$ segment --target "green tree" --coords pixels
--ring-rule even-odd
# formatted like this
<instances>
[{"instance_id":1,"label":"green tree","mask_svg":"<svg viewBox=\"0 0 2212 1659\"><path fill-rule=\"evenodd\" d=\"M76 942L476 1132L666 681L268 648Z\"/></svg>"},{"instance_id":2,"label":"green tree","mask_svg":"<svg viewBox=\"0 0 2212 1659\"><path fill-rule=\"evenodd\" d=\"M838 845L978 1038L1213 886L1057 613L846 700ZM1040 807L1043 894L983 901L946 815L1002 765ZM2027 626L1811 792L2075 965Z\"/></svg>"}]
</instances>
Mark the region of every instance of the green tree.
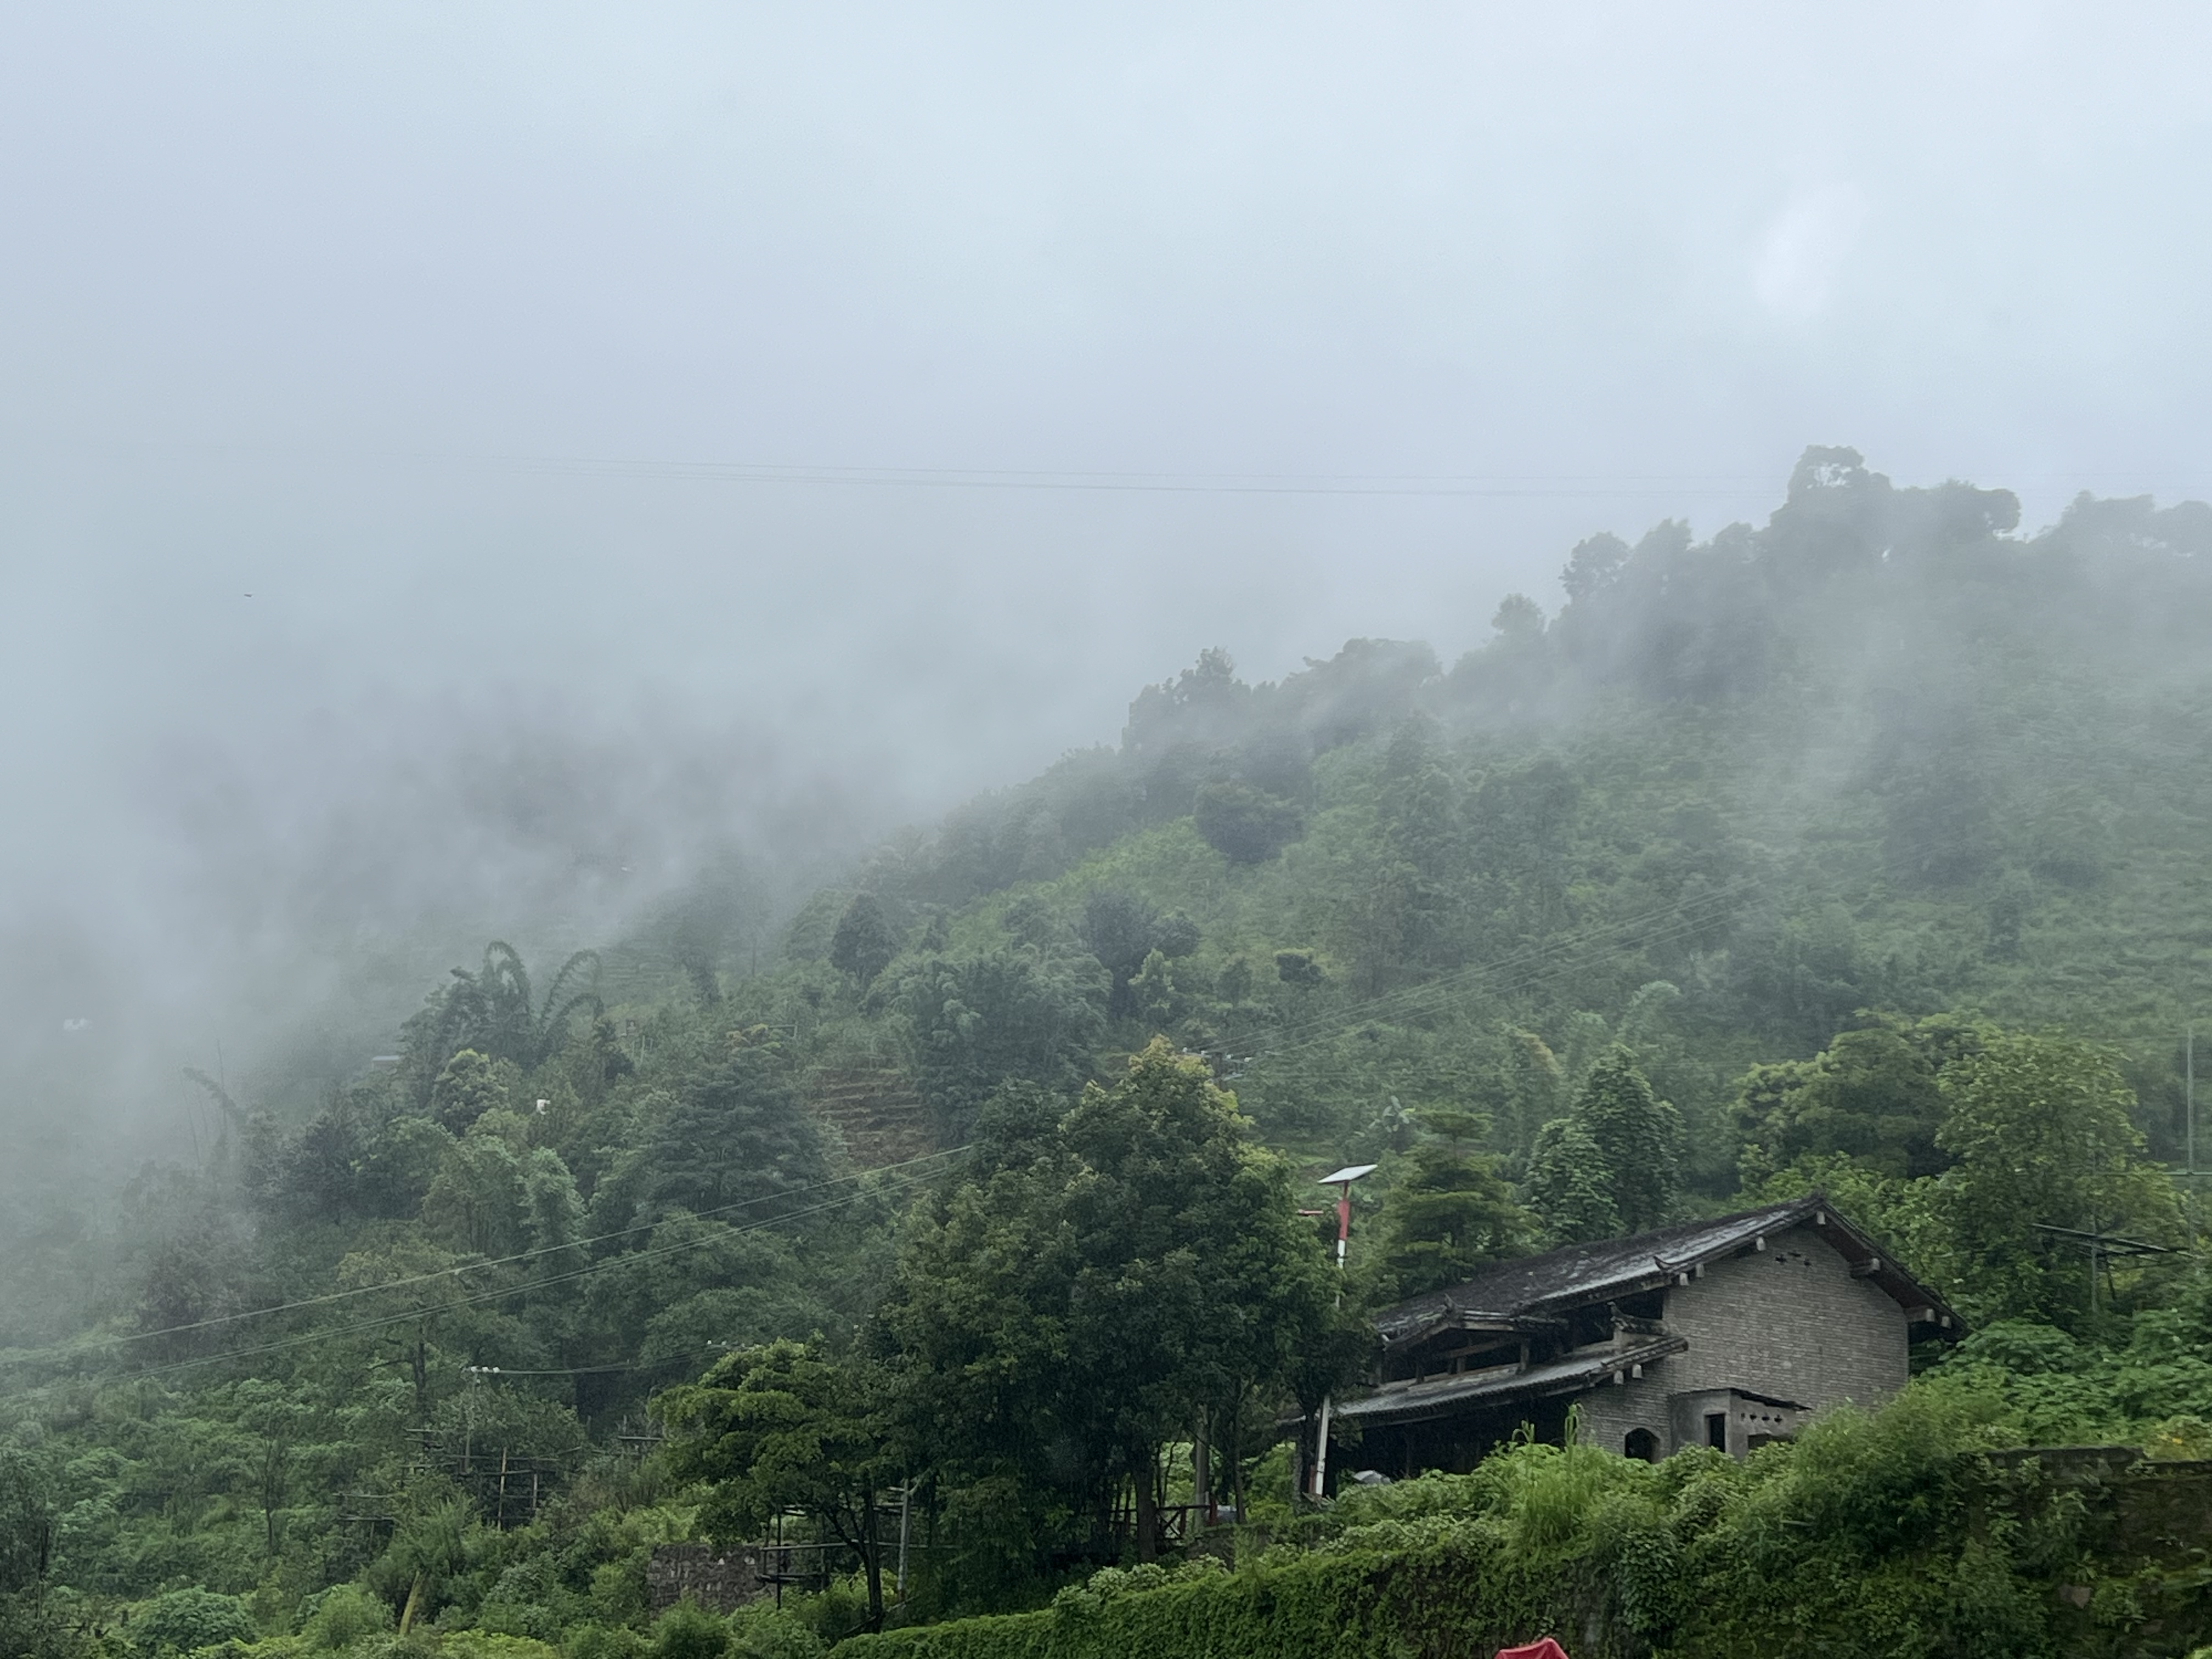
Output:
<instances>
[{"instance_id":1,"label":"green tree","mask_svg":"<svg viewBox=\"0 0 2212 1659\"><path fill-rule=\"evenodd\" d=\"M511 1067L505 1077L489 1057L471 1048L463 1048L447 1059L433 1085L430 1104L433 1116L444 1127L456 1134L467 1131L486 1111L511 1104Z\"/></svg>"},{"instance_id":2,"label":"green tree","mask_svg":"<svg viewBox=\"0 0 2212 1659\"><path fill-rule=\"evenodd\" d=\"M482 1551L484 1528L476 1521L465 1499L451 1496L452 1487L441 1481L426 1489L400 1517L384 1553L369 1571L369 1579L398 1608L399 1632L404 1637L418 1620L433 1613L458 1581L466 1575Z\"/></svg>"},{"instance_id":3,"label":"green tree","mask_svg":"<svg viewBox=\"0 0 2212 1659\"><path fill-rule=\"evenodd\" d=\"M1400 884L1401 955L1414 966L1431 966L1449 956L1458 874L1465 847L1457 783L1443 761L1432 729L1425 721L1408 722L1394 738L1385 753L1376 795L1380 860L1392 868Z\"/></svg>"},{"instance_id":4,"label":"green tree","mask_svg":"<svg viewBox=\"0 0 2212 1659\"><path fill-rule=\"evenodd\" d=\"M1109 981L1107 1011L1110 1018L1132 1018L1139 1010L1130 984L1155 952L1170 960L1190 955L1200 941L1199 931L1188 916L1177 911L1164 915L1140 896L1112 887L1092 892L1085 902L1081 927L1083 943L1107 971Z\"/></svg>"},{"instance_id":5,"label":"green tree","mask_svg":"<svg viewBox=\"0 0 2212 1659\"><path fill-rule=\"evenodd\" d=\"M486 1132L480 1126L497 1116L513 1117L513 1114L487 1114L476 1129L454 1139L445 1153L423 1201L422 1220L429 1236L459 1253L502 1258L520 1252L525 1245L526 1209L521 1164L511 1146L495 1131Z\"/></svg>"},{"instance_id":6,"label":"green tree","mask_svg":"<svg viewBox=\"0 0 2212 1659\"><path fill-rule=\"evenodd\" d=\"M480 1299L486 1290L512 1280L511 1270L467 1271L464 1257L434 1244L426 1229L391 1227L361 1237L336 1265L333 1283L368 1328L357 1337L333 1339L332 1352L346 1356L344 1370L356 1376L397 1376L405 1391L405 1409L398 1414L418 1425L428 1419L437 1398L459 1382L446 1362L457 1365L495 1348L513 1352L516 1334L512 1316Z\"/></svg>"},{"instance_id":7,"label":"green tree","mask_svg":"<svg viewBox=\"0 0 2212 1659\"><path fill-rule=\"evenodd\" d=\"M731 1650L732 1631L729 1623L694 1602L686 1600L668 1610L653 1625L650 1650L653 1659L720 1659Z\"/></svg>"},{"instance_id":8,"label":"green tree","mask_svg":"<svg viewBox=\"0 0 2212 1659\"><path fill-rule=\"evenodd\" d=\"M1543 1218L1547 1243L1553 1245L1584 1242L1614 1236L1624 1231L1613 1189L1613 1171L1601 1149L1578 1120L1556 1119L1542 1126L1534 1144L1523 1188L1527 1203Z\"/></svg>"},{"instance_id":9,"label":"green tree","mask_svg":"<svg viewBox=\"0 0 2212 1659\"><path fill-rule=\"evenodd\" d=\"M262 1516L264 1553L270 1561L278 1558L282 1522L290 1498L296 1448L307 1437L315 1413L300 1389L257 1378L239 1383L233 1401L240 1425L252 1437L251 1489Z\"/></svg>"},{"instance_id":10,"label":"green tree","mask_svg":"<svg viewBox=\"0 0 2212 1659\"><path fill-rule=\"evenodd\" d=\"M10 1595L39 1586L47 1574L53 1539L52 1496L49 1480L40 1464L24 1450L0 1449L0 1596Z\"/></svg>"},{"instance_id":11,"label":"green tree","mask_svg":"<svg viewBox=\"0 0 2212 1659\"><path fill-rule=\"evenodd\" d=\"M153 1600L131 1623L130 1638L137 1652L151 1659L167 1659L170 1655L185 1656L230 1642L252 1643L259 1635L246 1605L237 1597L197 1588L173 1589Z\"/></svg>"},{"instance_id":12,"label":"green tree","mask_svg":"<svg viewBox=\"0 0 2212 1659\"><path fill-rule=\"evenodd\" d=\"M402 1028L410 1101L416 1110L428 1106L433 1085L447 1060L459 1048L471 1048L529 1071L561 1049L567 1041L572 1016L581 1011L603 1012L603 1004L594 987L600 964L596 951L574 953L556 974L542 1000L534 1000L531 978L518 952L503 940L489 944L478 970L452 969L450 981L429 996L425 1006Z\"/></svg>"},{"instance_id":13,"label":"green tree","mask_svg":"<svg viewBox=\"0 0 2212 1659\"><path fill-rule=\"evenodd\" d=\"M878 896L865 892L855 895L839 919L830 945L830 964L857 980L865 989L896 956L899 942Z\"/></svg>"},{"instance_id":14,"label":"green tree","mask_svg":"<svg viewBox=\"0 0 2212 1659\"><path fill-rule=\"evenodd\" d=\"M1463 1282L1488 1262L1522 1254L1538 1231L1539 1221L1514 1200L1512 1190L1498 1171L1499 1158L1472 1149L1486 1126L1472 1114L1433 1109L1416 1114L1420 1127L1433 1137L1410 1149L1402 1174L1384 1200L1380 1223L1381 1237L1373 1257L1383 1296L1391 1301L1413 1297Z\"/></svg>"},{"instance_id":15,"label":"green tree","mask_svg":"<svg viewBox=\"0 0 2212 1659\"><path fill-rule=\"evenodd\" d=\"M860 1559L867 1586L870 1628L880 1628L884 1609L878 1513L883 1494L899 1477L888 1428L884 1375L862 1359L840 1361L802 1343L786 1340L730 1353L695 1384L669 1391L659 1407L672 1432L665 1456L678 1480L708 1482L709 1492L700 1522L715 1540L731 1546L758 1537L775 1515L794 1509L805 1511Z\"/></svg>"},{"instance_id":16,"label":"green tree","mask_svg":"<svg viewBox=\"0 0 2212 1659\"><path fill-rule=\"evenodd\" d=\"M1547 1234L1554 1243L1577 1242L1656 1227L1666 1219L1676 1200L1681 1125L1674 1107L1656 1098L1628 1048L1614 1043L1592 1063L1566 1118L1545 1124L1532 1149L1525 1187L1528 1201L1545 1219Z\"/></svg>"},{"instance_id":17,"label":"green tree","mask_svg":"<svg viewBox=\"0 0 2212 1659\"><path fill-rule=\"evenodd\" d=\"M384 1602L356 1583L340 1583L324 1591L314 1601L313 1610L302 1625L301 1634L311 1652L327 1652L349 1650L392 1628L392 1613Z\"/></svg>"},{"instance_id":18,"label":"green tree","mask_svg":"<svg viewBox=\"0 0 2212 1659\"><path fill-rule=\"evenodd\" d=\"M1062 1089L1073 1088L1089 1073L1091 1048L1100 1035L1108 988L1100 965L1088 957L1008 946L975 956L926 957L899 974L892 1000L902 1024L919 1090L938 1115L942 1133L963 1133L975 1110L1003 1083L1018 1079Z\"/></svg>"},{"instance_id":19,"label":"green tree","mask_svg":"<svg viewBox=\"0 0 2212 1659\"><path fill-rule=\"evenodd\" d=\"M1576 544L1560 579L1571 603L1584 601L1616 581L1632 554L1629 546L1617 536L1602 532Z\"/></svg>"},{"instance_id":20,"label":"green tree","mask_svg":"<svg viewBox=\"0 0 2212 1659\"><path fill-rule=\"evenodd\" d=\"M1297 838L1303 830L1303 815L1295 805L1241 781L1220 781L1200 787L1194 798L1194 823L1203 840L1235 865L1251 866L1266 863Z\"/></svg>"},{"instance_id":21,"label":"green tree","mask_svg":"<svg viewBox=\"0 0 2212 1659\"><path fill-rule=\"evenodd\" d=\"M744 1202L761 1206L749 1218L765 1218L776 1212L771 1201L783 1193L821 1181L828 1171L819 1129L805 1110L782 1056L766 1048L745 1048L684 1079L672 1103L649 1129L641 1152L646 1200L656 1209L682 1208L699 1214Z\"/></svg>"},{"instance_id":22,"label":"green tree","mask_svg":"<svg viewBox=\"0 0 2212 1659\"><path fill-rule=\"evenodd\" d=\"M1946 1066L1938 1081L1948 1110L1937 1144L1956 1162L1937 1180L1936 1194L1970 1310L1983 1317L2032 1317L2063 1324L2077 1322L2093 1297L2087 1286L2087 1257L2081 1242L2039 1231L2039 1224L2087 1233L2106 1229L2162 1242L2178 1234L2173 1184L2144 1155L2143 1142L2130 1115L2136 1099L2115 1050L2055 1035L1985 1031L1978 1047Z\"/></svg>"},{"instance_id":23,"label":"green tree","mask_svg":"<svg viewBox=\"0 0 2212 1659\"><path fill-rule=\"evenodd\" d=\"M1667 1219L1676 1200L1681 1129L1680 1120L1673 1105L1656 1098L1630 1050L1616 1044L1594 1064L1576 1100L1571 1115L1597 1148L1608 1175L1608 1188L1623 1230L1632 1233L1658 1226Z\"/></svg>"},{"instance_id":24,"label":"green tree","mask_svg":"<svg viewBox=\"0 0 2212 1659\"><path fill-rule=\"evenodd\" d=\"M1068 1354L1065 1327L1076 1267L1072 1239L1056 1224L1055 1200L1076 1170L1057 1139L1056 1124L1041 1145L1019 1127L942 1195L921 1216L878 1316L882 1345L900 1380L896 1399L902 1439L917 1449L916 1474L927 1474L943 1505L956 1546L946 1577L969 1595L990 1601L1009 1595L1047 1567L1055 1545L1081 1540L1080 1518L1091 1489L1103 1480L1060 1420Z\"/></svg>"},{"instance_id":25,"label":"green tree","mask_svg":"<svg viewBox=\"0 0 2212 1659\"><path fill-rule=\"evenodd\" d=\"M1951 1015L1913 1021L1885 1018L1861 1029L1839 1034L1814 1059L1755 1066L1737 1085L1732 1115L1745 1142L1739 1165L1747 1188L1757 1186L1800 1159L1842 1153L1887 1176L1906 1179L1940 1173L1952 1161L1936 1142L1948 1108L1937 1080L1942 1067L1979 1044L1981 1027Z\"/></svg>"},{"instance_id":26,"label":"green tree","mask_svg":"<svg viewBox=\"0 0 2212 1659\"><path fill-rule=\"evenodd\" d=\"M1003 1143L1008 1161L979 1168L940 1200L915 1237L882 1319L906 1384L901 1393L914 1444L927 1452L958 1513L975 1517L974 1546L1015 1549L1038 1565L1054 1543L1101 1522L1116 1490L1133 1493L1139 1556L1154 1553L1161 1448L1235 1412L1249 1388L1280 1396L1298 1383L1317 1401L1331 1377L1301 1374L1300 1361L1335 1341L1337 1285L1315 1236L1297 1218L1286 1165L1250 1145L1249 1126L1201 1063L1155 1041L1110 1091L1092 1085L1047 1142L1029 1127Z\"/></svg>"}]
</instances>

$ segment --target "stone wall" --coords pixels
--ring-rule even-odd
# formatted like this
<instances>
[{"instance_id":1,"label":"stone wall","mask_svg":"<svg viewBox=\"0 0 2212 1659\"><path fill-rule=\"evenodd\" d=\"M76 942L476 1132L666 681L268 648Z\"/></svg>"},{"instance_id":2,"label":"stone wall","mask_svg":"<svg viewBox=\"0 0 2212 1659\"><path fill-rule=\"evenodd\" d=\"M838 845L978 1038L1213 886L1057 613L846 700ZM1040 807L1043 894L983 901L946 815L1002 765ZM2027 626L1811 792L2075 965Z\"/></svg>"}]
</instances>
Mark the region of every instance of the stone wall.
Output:
<instances>
[{"instance_id":1,"label":"stone wall","mask_svg":"<svg viewBox=\"0 0 2212 1659\"><path fill-rule=\"evenodd\" d=\"M656 1614L687 1598L713 1611L726 1613L757 1597L763 1590L756 1551L750 1549L724 1551L699 1544L654 1546L647 1565L647 1577L649 1604Z\"/></svg>"}]
</instances>

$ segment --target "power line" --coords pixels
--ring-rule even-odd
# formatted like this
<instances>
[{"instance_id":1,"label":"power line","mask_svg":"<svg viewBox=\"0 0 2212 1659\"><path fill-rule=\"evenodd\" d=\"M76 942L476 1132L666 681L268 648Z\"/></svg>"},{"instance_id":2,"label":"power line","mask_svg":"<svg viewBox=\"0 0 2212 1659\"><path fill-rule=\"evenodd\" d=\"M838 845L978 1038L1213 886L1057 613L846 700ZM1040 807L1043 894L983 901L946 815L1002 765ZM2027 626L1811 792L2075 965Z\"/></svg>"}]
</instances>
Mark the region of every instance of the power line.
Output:
<instances>
[{"instance_id":1,"label":"power line","mask_svg":"<svg viewBox=\"0 0 2212 1659\"><path fill-rule=\"evenodd\" d=\"M83 1340L66 1352L187 1333L302 1309L324 1305L581 1249L653 1231L663 1223L655 1221L559 1244L538 1247L514 1255L471 1261L391 1280L158 1329ZM685 1212L696 1219L706 1219L866 1178L954 1157L967 1149L963 1146L944 1151L702 1211ZM12 1363L15 1356L8 1356L1 1363Z\"/></svg>"},{"instance_id":2,"label":"power line","mask_svg":"<svg viewBox=\"0 0 2212 1659\"><path fill-rule=\"evenodd\" d=\"M303 464L361 463L532 475L742 483L1002 490L1221 495L1598 497L1665 495L1683 491L1771 498L1777 488L1771 476L1743 474L1402 473L1389 474L1115 470L1085 468L925 467L623 456L450 452L118 440L86 441L45 434L18 434L12 438L17 446L110 454L176 454L222 460L272 460Z\"/></svg>"},{"instance_id":3,"label":"power line","mask_svg":"<svg viewBox=\"0 0 2212 1659\"><path fill-rule=\"evenodd\" d=\"M596 1366L544 1368L534 1369L472 1364L462 1367L464 1374L481 1377L523 1377L570 1376L635 1373L696 1358L712 1350L690 1351L652 1361Z\"/></svg>"},{"instance_id":4,"label":"power line","mask_svg":"<svg viewBox=\"0 0 2212 1659\"><path fill-rule=\"evenodd\" d=\"M0 1356L0 1364L21 1364L43 1360L58 1361L131 1342L181 1334L459 1278L467 1273L579 1250L600 1243L653 1231L677 1217L503 1257L492 1258L258 1309L144 1332L124 1334ZM872 1195L909 1191L928 1177L917 1173L910 1178L854 1192L842 1198L782 1213L744 1227L732 1227L696 1240L615 1255L582 1268L512 1286L488 1288L445 1305L456 1306L561 1282L601 1267L647 1259L720 1239L745 1235ZM879 1175L894 1175L951 1158L969 1149L964 1146L706 1211L682 1212L690 1218L702 1220ZM403 1320L417 1316L411 1312L394 1317Z\"/></svg>"},{"instance_id":5,"label":"power line","mask_svg":"<svg viewBox=\"0 0 2212 1659\"><path fill-rule=\"evenodd\" d=\"M1771 480L1672 478L1613 479L1529 475L1375 475L1198 474L852 467L572 457L484 457L477 463L490 469L535 475L669 479L726 483L842 485L890 488L1176 495L1485 498L1638 498L1698 493L1765 498L1774 494Z\"/></svg>"},{"instance_id":6,"label":"power line","mask_svg":"<svg viewBox=\"0 0 2212 1659\"><path fill-rule=\"evenodd\" d=\"M532 474L727 483L1053 491L1124 491L1163 494L1586 497L1647 496L1691 492L1772 498L1778 491L1773 475L1716 473L1358 473L1116 470L1091 468L927 467L656 457L404 450L365 447L84 438L20 430L7 435L13 446L114 455L185 455L215 459L395 465ZM2015 479L2026 487L2125 490L2176 496L2203 493L2208 485L2140 475L2086 478L2078 475Z\"/></svg>"},{"instance_id":7,"label":"power line","mask_svg":"<svg viewBox=\"0 0 2212 1659\"><path fill-rule=\"evenodd\" d=\"M1698 493L1772 498L1778 492L1773 477L1764 474L1576 474L1536 473L1359 474L1261 472L1199 472L1060 469L908 467L635 457L383 452L380 459L538 474L765 483L847 484L897 487L1187 494L1248 494L1597 498ZM2105 481L2106 487L2177 495L2203 492L2206 484L2136 478ZM2033 486L2075 487L2080 479L2026 479Z\"/></svg>"},{"instance_id":8,"label":"power line","mask_svg":"<svg viewBox=\"0 0 2212 1659\"><path fill-rule=\"evenodd\" d=\"M341 1336L361 1334L417 1320L428 1314L472 1306L580 1279L610 1268L675 1255L767 1229L781 1222L840 1208L879 1193L911 1191L927 1184L927 1176L919 1175L885 1188L849 1194L787 1215L672 1243L611 1257L564 1273L514 1285L489 1288L456 1298L434 1309L416 1308L242 1348L138 1368L126 1374L136 1378L277 1352Z\"/></svg>"}]
</instances>

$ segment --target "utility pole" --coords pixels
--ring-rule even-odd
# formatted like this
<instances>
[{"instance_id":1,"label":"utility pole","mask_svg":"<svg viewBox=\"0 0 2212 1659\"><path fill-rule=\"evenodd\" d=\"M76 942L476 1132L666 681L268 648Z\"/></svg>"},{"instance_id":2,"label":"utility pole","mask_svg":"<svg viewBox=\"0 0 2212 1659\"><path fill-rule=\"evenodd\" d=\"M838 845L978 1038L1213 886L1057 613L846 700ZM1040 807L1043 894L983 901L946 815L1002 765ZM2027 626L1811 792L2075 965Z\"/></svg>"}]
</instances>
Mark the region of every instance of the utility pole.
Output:
<instances>
[{"instance_id":1,"label":"utility pole","mask_svg":"<svg viewBox=\"0 0 2212 1659\"><path fill-rule=\"evenodd\" d=\"M1340 1308L1342 1297L1342 1276L1346 1268L1351 1211L1350 1192L1352 1182L1373 1172L1377 1164L1349 1165L1322 1178L1317 1184L1336 1186L1339 1194L1336 1206L1339 1225L1335 1259L1340 1278L1335 1304ZM1325 1395L1321 1412L1310 1495L1317 1502L1324 1498L1332 1404L1332 1397Z\"/></svg>"},{"instance_id":2,"label":"utility pole","mask_svg":"<svg viewBox=\"0 0 2212 1659\"><path fill-rule=\"evenodd\" d=\"M896 1581L896 1594L902 1602L906 1591L911 1492L911 1477L901 1488L899 1543Z\"/></svg>"},{"instance_id":3,"label":"utility pole","mask_svg":"<svg viewBox=\"0 0 2212 1659\"><path fill-rule=\"evenodd\" d=\"M2045 1223L2033 1223L2034 1230L2063 1243L2073 1243L2086 1249L2089 1267L2089 1305L2093 1322L2101 1314L2100 1274L2113 1259L2175 1253L2168 1247L2122 1237L2105 1231L2101 1223L2093 1222L2093 1228L2087 1231Z\"/></svg>"}]
</instances>

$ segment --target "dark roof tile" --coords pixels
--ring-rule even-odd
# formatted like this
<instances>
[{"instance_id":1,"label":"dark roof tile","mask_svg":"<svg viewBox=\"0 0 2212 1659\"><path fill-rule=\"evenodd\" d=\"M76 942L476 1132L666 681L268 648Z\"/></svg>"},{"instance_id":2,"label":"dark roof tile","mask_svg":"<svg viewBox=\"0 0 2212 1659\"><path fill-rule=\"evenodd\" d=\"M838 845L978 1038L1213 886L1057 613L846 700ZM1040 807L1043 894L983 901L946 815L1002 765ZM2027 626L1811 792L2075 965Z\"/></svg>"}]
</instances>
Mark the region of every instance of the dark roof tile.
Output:
<instances>
[{"instance_id":1,"label":"dark roof tile","mask_svg":"<svg viewBox=\"0 0 2212 1659\"><path fill-rule=\"evenodd\" d=\"M1459 1411L1581 1390L1603 1382L1608 1377L1686 1351L1689 1344L1680 1337L1662 1335L1629 1347L1584 1351L1523 1370L1435 1378L1418 1382L1389 1384L1338 1401L1334 1409L1338 1417L1370 1423L1407 1422L1453 1414Z\"/></svg>"},{"instance_id":2,"label":"dark roof tile","mask_svg":"<svg viewBox=\"0 0 2212 1659\"><path fill-rule=\"evenodd\" d=\"M1875 1281L1903 1305L1929 1307L1944 1318L1946 1330L1957 1328L1950 1310L1891 1262L1881 1262L1872 1240L1836 1212L1823 1194L1816 1193L1751 1211L1677 1224L1632 1236L1564 1247L1542 1255L1499 1262L1463 1284L1404 1302L1382 1311L1374 1322L1385 1343L1406 1340L1446 1323L1508 1322L1561 1313L1634 1292L1729 1255L1753 1241L1819 1216L1825 1218L1824 1234L1855 1264L1873 1263Z\"/></svg>"}]
</instances>

